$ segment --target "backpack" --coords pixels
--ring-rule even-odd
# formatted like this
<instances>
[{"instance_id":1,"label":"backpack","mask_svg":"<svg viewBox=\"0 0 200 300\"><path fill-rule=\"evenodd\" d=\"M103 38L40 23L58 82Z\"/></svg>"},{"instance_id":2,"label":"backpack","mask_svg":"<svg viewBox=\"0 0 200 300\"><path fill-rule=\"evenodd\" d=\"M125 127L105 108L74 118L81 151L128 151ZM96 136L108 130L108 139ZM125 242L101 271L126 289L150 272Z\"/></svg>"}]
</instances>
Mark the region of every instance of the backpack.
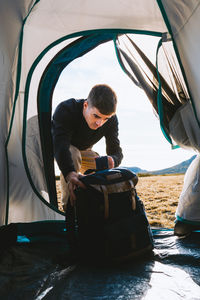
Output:
<instances>
[{"instance_id":1,"label":"backpack","mask_svg":"<svg viewBox=\"0 0 200 300\"><path fill-rule=\"evenodd\" d=\"M113 169L98 171L95 173L85 176L80 179L85 185L87 189L79 188L76 191L76 203L74 208L70 207L69 200L68 205L66 218L67 226L68 241L72 249L73 253L78 253L79 257L99 260L100 259L114 261L124 261L134 257L142 256L147 253L151 252L153 248L153 241L152 234L145 212L144 205L137 195L135 187L138 181L138 177L134 173L127 169L123 168L113 168Z\"/></svg>"}]
</instances>

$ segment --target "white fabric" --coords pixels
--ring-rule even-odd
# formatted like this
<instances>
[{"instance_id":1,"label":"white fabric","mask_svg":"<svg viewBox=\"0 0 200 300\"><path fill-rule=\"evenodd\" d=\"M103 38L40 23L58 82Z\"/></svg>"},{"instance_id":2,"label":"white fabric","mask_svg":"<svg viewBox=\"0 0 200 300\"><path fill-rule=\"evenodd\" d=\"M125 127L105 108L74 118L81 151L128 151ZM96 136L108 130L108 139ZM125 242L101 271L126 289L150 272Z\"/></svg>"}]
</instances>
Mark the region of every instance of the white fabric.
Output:
<instances>
[{"instance_id":1,"label":"white fabric","mask_svg":"<svg viewBox=\"0 0 200 300\"><path fill-rule=\"evenodd\" d=\"M27 119L28 119L34 116L37 112L37 100L36 102L39 84L41 79L41 75L44 71L46 67L57 53L62 49L68 45L76 40L76 38L71 38L53 47L48 51L48 55L43 56L39 63L36 66L34 70L33 77L32 75L31 80L29 92L28 106L27 111ZM27 67L28 65L25 64L23 70L21 84L20 88L21 90L22 95L23 95L23 91L25 86L28 72L29 71ZM26 60L25 57L28 53L28 50L26 55L24 55L24 60Z\"/></svg>"},{"instance_id":2,"label":"white fabric","mask_svg":"<svg viewBox=\"0 0 200 300\"><path fill-rule=\"evenodd\" d=\"M143 0L125 0L116 2L116 0L105 0L101 1L97 0L75 0L77 1L69 0L42 0L37 4L27 20L24 31L24 45L26 65L29 70L30 65L43 50L54 41L67 35L89 30L112 28L116 28L142 30L147 30L159 32L166 32L167 29L163 20L158 6L155 1ZM34 43L34 47L30 50L30 43Z\"/></svg>"},{"instance_id":3,"label":"white fabric","mask_svg":"<svg viewBox=\"0 0 200 300\"><path fill-rule=\"evenodd\" d=\"M176 213L176 216L178 216L186 220L191 221L196 221L200 222L200 156L198 155L193 161L189 167L185 175L183 188L179 201Z\"/></svg>"},{"instance_id":4,"label":"white fabric","mask_svg":"<svg viewBox=\"0 0 200 300\"><path fill-rule=\"evenodd\" d=\"M22 146L21 143L21 129L20 122L14 121L15 126L13 128L12 134L9 145L9 159L10 180L9 209L9 223L14 222L24 222L48 220L64 220L64 217L46 206L38 197L33 190L25 172L23 163L22 154L20 150ZM49 202L42 158L41 147L39 137L38 124L37 117L35 116L28 120L27 125L26 150L28 159L27 163L34 185L43 198L48 202ZM19 113L15 115L19 115Z\"/></svg>"},{"instance_id":5,"label":"white fabric","mask_svg":"<svg viewBox=\"0 0 200 300\"><path fill-rule=\"evenodd\" d=\"M181 1L178 0L172 1L162 0L167 13L174 36L179 53L182 65L186 75L189 88L195 107L197 114L198 120L200 120L200 107L199 103L200 99L200 84L199 86L200 76L199 70L200 60L199 52L200 44L199 26L200 14L200 0L194 0L189 1L185 0ZM191 221L200 221L200 192L199 188L200 184L200 161L199 156L192 162L185 175L183 189L180 197L176 214L183 219ZM200 129L195 117L191 103L189 103L180 109L175 115L170 124L170 132L175 141L182 147L186 148L190 147L199 152L200 150Z\"/></svg>"},{"instance_id":6,"label":"white fabric","mask_svg":"<svg viewBox=\"0 0 200 300\"><path fill-rule=\"evenodd\" d=\"M39 133L39 129L38 120L37 116L34 116L27 121L26 142L26 151L28 160L27 161L29 170L32 177L33 183L38 191L42 194L40 195L46 195L45 199L48 203L49 202L49 198L47 192L47 188L44 170L44 166L42 156L42 152Z\"/></svg>"},{"instance_id":7,"label":"white fabric","mask_svg":"<svg viewBox=\"0 0 200 300\"><path fill-rule=\"evenodd\" d=\"M166 0L162 0L163 3L170 22L171 27L174 34L175 41L178 49L181 60L187 79L189 86L190 92L194 101L196 110L197 112L198 118L200 121L200 107L199 103L200 99L200 71L199 73L200 59L199 51L200 47L200 36L199 32L200 24L200 0L176 0L170 1Z\"/></svg>"},{"instance_id":8,"label":"white fabric","mask_svg":"<svg viewBox=\"0 0 200 300\"><path fill-rule=\"evenodd\" d=\"M184 105L177 111L172 119L169 124L170 134L175 142L180 146L187 149L192 149L198 152L200 152L200 131L199 126L197 122L191 102L189 102Z\"/></svg>"},{"instance_id":9,"label":"white fabric","mask_svg":"<svg viewBox=\"0 0 200 300\"><path fill-rule=\"evenodd\" d=\"M183 189L180 196L178 205L176 215L188 221L200 221L200 158L199 154L196 158L191 164L188 169L185 175L184 180ZM169 125L171 135L178 145L179 145L183 148L189 149L193 149L199 153L200 152L200 130L196 120L192 106L190 102L180 108L176 113L171 121Z\"/></svg>"},{"instance_id":10,"label":"white fabric","mask_svg":"<svg viewBox=\"0 0 200 300\"><path fill-rule=\"evenodd\" d=\"M9 0L5 1L0 1L0 129L1 127L0 134L0 191L0 225L5 223L6 202L7 196L7 172L6 161L5 144L8 132L8 126L10 119L11 115L11 111L14 95L15 86L16 64L16 58L20 32L21 31L22 21L25 17L33 1L31 0L22 1L20 0Z\"/></svg>"}]
</instances>

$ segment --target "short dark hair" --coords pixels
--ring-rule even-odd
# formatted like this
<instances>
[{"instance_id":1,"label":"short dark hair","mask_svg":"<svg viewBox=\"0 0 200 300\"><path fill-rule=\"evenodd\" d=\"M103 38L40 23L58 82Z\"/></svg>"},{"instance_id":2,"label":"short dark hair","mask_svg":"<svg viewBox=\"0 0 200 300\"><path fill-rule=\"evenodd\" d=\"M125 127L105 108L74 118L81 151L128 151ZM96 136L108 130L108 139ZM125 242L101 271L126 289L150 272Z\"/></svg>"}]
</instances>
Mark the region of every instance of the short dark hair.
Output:
<instances>
[{"instance_id":1,"label":"short dark hair","mask_svg":"<svg viewBox=\"0 0 200 300\"><path fill-rule=\"evenodd\" d=\"M93 87L90 92L87 99L89 105L94 107L98 109L99 110L101 114L108 115L116 112L117 101L117 97L115 92L112 89L112 88L105 84L98 84Z\"/></svg>"}]
</instances>

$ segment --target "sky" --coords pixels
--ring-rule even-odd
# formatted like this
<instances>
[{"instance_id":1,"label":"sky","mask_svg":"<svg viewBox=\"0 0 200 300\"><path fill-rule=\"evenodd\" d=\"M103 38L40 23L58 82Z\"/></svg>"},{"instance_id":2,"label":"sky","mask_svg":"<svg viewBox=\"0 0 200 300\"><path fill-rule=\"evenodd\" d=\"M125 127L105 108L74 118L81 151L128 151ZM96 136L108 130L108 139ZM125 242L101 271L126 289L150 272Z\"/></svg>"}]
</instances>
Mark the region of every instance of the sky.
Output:
<instances>
[{"instance_id":1,"label":"sky","mask_svg":"<svg viewBox=\"0 0 200 300\"><path fill-rule=\"evenodd\" d=\"M143 91L135 85L123 71L118 62L115 52L113 43L110 42L99 46L95 49L82 57L75 60L68 66L63 71L56 86L53 97L53 111L58 104L62 101L71 98L82 99L87 97L91 88L96 84L107 84L113 88L117 95L118 99L117 114L119 122L119 137L124 156L121 166L128 167L138 167L149 171L158 170L170 167L183 161L189 159L195 152L182 149L178 149L172 150L170 145L161 132L159 121L155 115L151 104ZM138 35L136 38L138 44L143 47L150 58L155 62L155 56L158 39L147 36L139 37ZM105 141L103 139L92 148L101 155L106 155L105 150Z\"/></svg>"}]
</instances>

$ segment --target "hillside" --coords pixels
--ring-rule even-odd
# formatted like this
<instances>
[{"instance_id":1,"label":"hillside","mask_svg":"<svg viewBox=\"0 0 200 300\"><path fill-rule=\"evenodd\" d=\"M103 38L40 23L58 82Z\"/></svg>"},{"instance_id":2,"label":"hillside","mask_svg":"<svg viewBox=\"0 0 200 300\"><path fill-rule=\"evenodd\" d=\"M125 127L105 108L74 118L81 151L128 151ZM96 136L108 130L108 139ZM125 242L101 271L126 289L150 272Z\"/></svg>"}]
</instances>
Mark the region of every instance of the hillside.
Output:
<instances>
[{"instance_id":1,"label":"hillside","mask_svg":"<svg viewBox=\"0 0 200 300\"><path fill-rule=\"evenodd\" d=\"M137 167L131 167L127 168L129 169L133 172L137 174L139 173L142 174L149 173L147 174L157 175L174 174L184 174L189 166L196 156L196 154L189 159L182 162L169 168L161 169L162 170L150 171L141 169Z\"/></svg>"}]
</instances>

